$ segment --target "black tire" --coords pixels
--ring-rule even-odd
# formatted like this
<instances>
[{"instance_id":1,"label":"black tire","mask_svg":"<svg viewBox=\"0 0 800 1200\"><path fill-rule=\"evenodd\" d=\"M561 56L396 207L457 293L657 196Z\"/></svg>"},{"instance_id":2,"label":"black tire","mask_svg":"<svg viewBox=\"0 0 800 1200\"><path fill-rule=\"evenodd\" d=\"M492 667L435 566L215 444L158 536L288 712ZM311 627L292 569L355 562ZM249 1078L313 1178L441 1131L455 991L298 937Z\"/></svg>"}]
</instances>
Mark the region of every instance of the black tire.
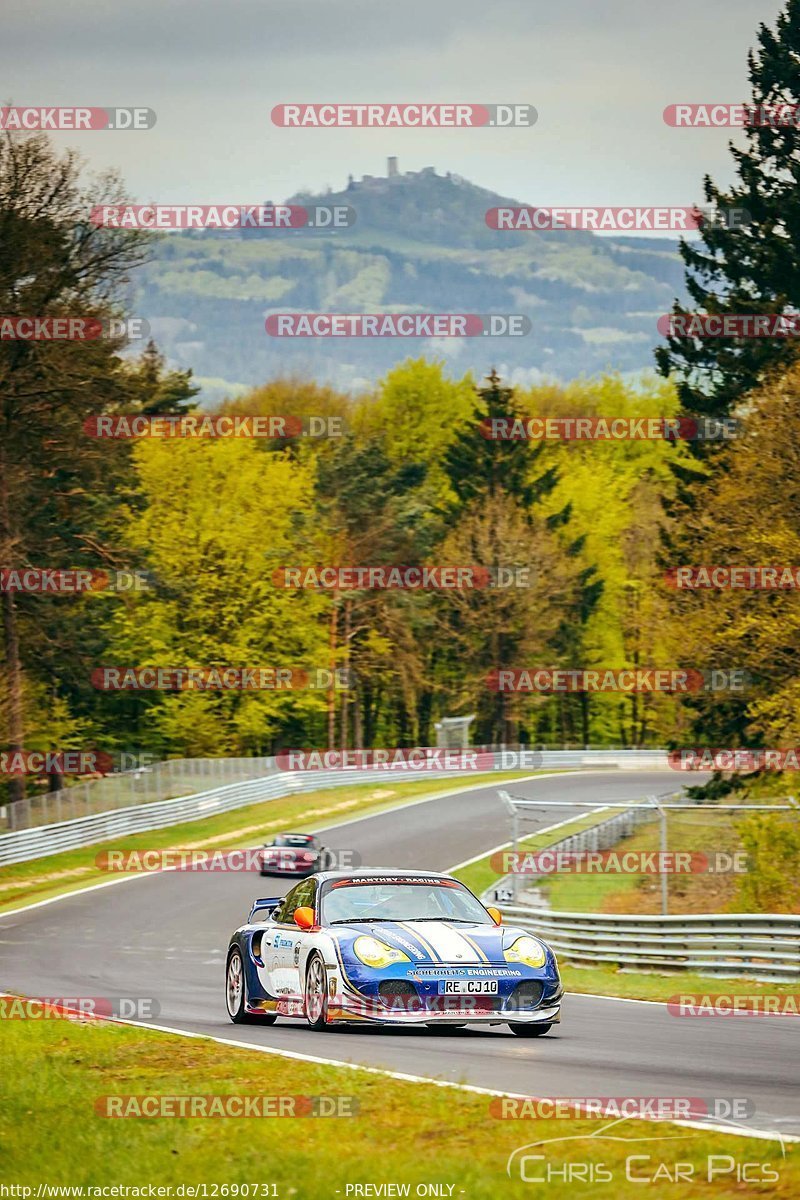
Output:
<instances>
[{"instance_id":1,"label":"black tire","mask_svg":"<svg viewBox=\"0 0 800 1200\"><path fill-rule=\"evenodd\" d=\"M553 1023L530 1024L524 1023L509 1022L509 1027L514 1034L519 1037L540 1037L546 1035L552 1028Z\"/></svg>"},{"instance_id":2,"label":"black tire","mask_svg":"<svg viewBox=\"0 0 800 1200\"><path fill-rule=\"evenodd\" d=\"M246 1011L246 986L242 955L237 946L229 953L226 970L226 1005L230 1020L236 1024L272 1025L276 1020L278 1015L274 1014L255 1015ZM240 981L239 986L233 985L232 976L237 975ZM235 965L238 961L238 973Z\"/></svg>"},{"instance_id":3,"label":"black tire","mask_svg":"<svg viewBox=\"0 0 800 1200\"><path fill-rule=\"evenodd\" d=\"M309 958L306 968L306 974L304 992L304 1009L309 1028L315 1031L320 1031L328 1027L328 1003L327 980L323 959L319 953L313 952Z\"/></svg>"}]
</instances>

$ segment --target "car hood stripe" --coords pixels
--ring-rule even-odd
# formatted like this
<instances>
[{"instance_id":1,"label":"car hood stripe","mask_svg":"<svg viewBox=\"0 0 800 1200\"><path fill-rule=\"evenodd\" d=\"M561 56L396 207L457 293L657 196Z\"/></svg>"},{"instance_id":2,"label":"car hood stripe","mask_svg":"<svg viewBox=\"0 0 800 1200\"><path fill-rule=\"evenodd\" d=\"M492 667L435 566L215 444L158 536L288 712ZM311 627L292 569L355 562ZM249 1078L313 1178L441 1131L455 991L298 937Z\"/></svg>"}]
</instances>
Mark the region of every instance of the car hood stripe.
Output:
<instances>
[{"instance_id":1,"label":"car hood stripe","mask_svg":"<svg viewBox=\"0 0 800 1200\"><path fill-rule=\"evenodd\" d=\"M461 929L444 921L404 922L400 921L373 923L356 920L330 932L346 946L360 936L371 936L406 954L412 961L422 964L483 964L503 961L503 934L499 928L477 926Z\"/></svg>"},{"instance_id":2,"label":"car hood stripe","mask_svg":"<svg viewBox=\"0 0 800 1200\"><path fill-rule=\"evenodd\" d=\"M346 934L344 929L350 929L356 936L371 936L406 954L412 961L426 963L439 961L435 955L415 933L414 929L408 929L401 922L371 923L354 921L336 932L339 938Z\"/></svg>"},{"instance_id":3,"label":"car hood stripe","mask_svg":"<svg viewBox=\"0 0 800 1200\"><path fill-rule=\"evenodd\" d=\"M429 947L436 960L446 963L459 961L475 963L486 961L480 954L477 947L456 928L444 922L429 921L418 926L411 922L403 924L403 928L414 934Z\"/></svg>"}]
</instances>

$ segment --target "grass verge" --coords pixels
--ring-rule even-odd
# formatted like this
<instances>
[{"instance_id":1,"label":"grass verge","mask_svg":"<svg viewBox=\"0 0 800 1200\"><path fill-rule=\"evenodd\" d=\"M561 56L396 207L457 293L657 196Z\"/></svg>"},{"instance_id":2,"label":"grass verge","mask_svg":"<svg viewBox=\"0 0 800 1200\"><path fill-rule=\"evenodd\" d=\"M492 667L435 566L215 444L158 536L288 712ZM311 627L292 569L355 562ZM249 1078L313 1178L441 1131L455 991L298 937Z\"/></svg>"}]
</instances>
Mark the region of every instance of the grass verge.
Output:
<instances>
[{"instance_id":1,"label":"grass verge","mask_svg":"<svg viewBox=\"0 0 800 1200\"><path fill-rule=\"evenodd\" d=\"M602 812L596 812L573 818L550 832L541 832L519 840L518 847L521 852L543 849L569 836L606 820L621 809L610 808ZM479 896L497 882L501 877L492 864L493 854L489 854L466 866L451 872Z\"/></svg>"},{"instance_id":2,"label":"grass verge","mask_svg":"<svg viewBox=\"0 0 800 1200\"><path fill-rule=\"evenodd\" d=\"M611 963L594 966L572 963L559 956L559 969L567 992L612 996L617 998L647 1000L665 1002L678 995L706 995L732 994L738 996L797 996L798 983L782 984L744 977L735 978L705 976L687 971L665 972L644 972L618 968Z\"/></svg>"},{"instance_id":3,"label":"grass verge","mask_svg":"<svg viewBox=\"0 0 800 1200\"><path fill-rule=\"evenodd\" d=\"M126 851L176 848L187 849L245 847L256 845L268 835L289 827L313 829L361 815L366 816L401 803L467 786L484 786L547 772L483 773L468 779L421 780L388 786L374 782L345 788L325 789L258 803L216 816L115 840L113 846ZM113 877L96 865L96 857L113 843L107 841L75 850L0 868L0 911L81 889Z\"/></svg>"},{"instance_id":4,"label":"grass verge","mask_svg":"<svg viewBox=\"0 0 800 1200\"><path fill-rule=\"evenodd\" d=\"M685 972L638 972L606 964L595 966L573 963L559 956L559 965L565 988L568 992L664 1002L679 994L702 994L733 993L739 995L796 995L797 984L779 984L743 977L733 979L708 976ZM590 911L605 891L612 892L634 887L640 876L566 875L549 879L550 901L553 908L563 911ZM548 833L540 833L520 841L520 850L541 850L570 835L605 820L617 810L579 817ZM480 896L501 878L492 866L492 856L488 855L452 873ZM644 838L658 837L658 823L654 826L645 826L624 842L624 850L652 848ZM732 841L714 842L714 849L731 849ZM573 908L567 901L583 901ZM681 844L680 849L695 848ZM690 877L704 880L705 876Z\"/></svg>"},{"instance_id":5,"label":"grass verge","mask_svg":"<svg viewBox=\"0 0 800 1200\"><path fill-rule=\"evenodd\" d=\"M578 1194L564 1171L595 1174L590 1193L597 1199L640 1196L643 1181L660 1182L659 1195L680 1195L689 1177L693 1197L741 1196L740 1164L750 1163L748 1193L789 1199L800 1191L800 1151L789 1143L784 1157L779 1143L643 1121L625 1121L601 1136L608 1119L498 1119L490 1114L490 1096L402 1081L359 1070L324 1066L141 1029L55 1019L8 1021L3 1037L4 1070L0 1076L0 1159L4 1183L35 1189L41 1184L91 1188L111 1185L172 1187L206 1185L205 1196L229 1196L270 1197L324 1200L361 1195L435 1195L490 1200L538 1195L520 1176L519 1164L505 1174L510 1153L533 1142L547 1142L528 1151L545 1159L524 1164L528 1177L555 1172L546 1194L556 1200ZM141 1117L116 1118L99 1115L96 1105L109 1095L170 1097L200 1095L347 1097L355 1116ZM320 1036L320 1055L336 1055L335 1035ZM684 1182L669 1184L680 1163ZM439 1191L418 1191L435 1183Z\"/></svg>"},{"instance_id":6,"label":"grass verge","mask_svg":"<svg viewBox=\"0 0 800 1200\"><path fill-rule=\"evenodd\" d=\"M553 909L572 912L601 912L625 914L659 914L661 910L661 876L656 874L589 873L585 874L563 873L542 881L542 889ZM672 811L667 814L667 846L670 853L685 852L724 864L732 862L735 854L742 851L742 844L738 834L736 814L709 809L694 811ZM732 871L712 871L667 874L668 910L671 915L736 911L740 876ZM660 848L660 821L656 819L638 828L616 848L621 853L658 852Z\"/></svg>"}]
</instances>

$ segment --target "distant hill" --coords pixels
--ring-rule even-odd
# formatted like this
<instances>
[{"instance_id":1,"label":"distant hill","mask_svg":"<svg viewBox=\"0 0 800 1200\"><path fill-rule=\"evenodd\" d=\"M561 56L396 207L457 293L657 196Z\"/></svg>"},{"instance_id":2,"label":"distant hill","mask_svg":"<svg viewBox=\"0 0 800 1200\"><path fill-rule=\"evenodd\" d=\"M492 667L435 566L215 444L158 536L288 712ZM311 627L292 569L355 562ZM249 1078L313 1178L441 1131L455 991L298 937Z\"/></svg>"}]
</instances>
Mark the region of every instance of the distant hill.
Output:
<instances>
[{"instance_id":1,"label":"distant hill","mask_svg":"<svg viewBox=\"0 0 800 1200\"><path fill-rule=\"evenodd\" d=\"M357 211L354 227L335 231L172 232L157 244L154 260L136 274L135 311L149 320L159 343L173 364L192 367L209 401L280 374L304 374L346 388L362 386L410 355L441 355L461 374L470 368L480 377L493 365L510 377L526 383L544 375L566 379L607 369L629 372L651 367L657 320L684 291L682 266L673 240L597 236L577 231L502 233L486 227L485 212L493 206L531 202L501 196L454 175L424 171L352 181L344 191L291 196L293 204L347 204ZM521 338L439 340L435 345L425 339L275 339L264 333L264 317L274 311L420 311L527 314L533 324L531 334Z\"/></svg>"}]
</instances>

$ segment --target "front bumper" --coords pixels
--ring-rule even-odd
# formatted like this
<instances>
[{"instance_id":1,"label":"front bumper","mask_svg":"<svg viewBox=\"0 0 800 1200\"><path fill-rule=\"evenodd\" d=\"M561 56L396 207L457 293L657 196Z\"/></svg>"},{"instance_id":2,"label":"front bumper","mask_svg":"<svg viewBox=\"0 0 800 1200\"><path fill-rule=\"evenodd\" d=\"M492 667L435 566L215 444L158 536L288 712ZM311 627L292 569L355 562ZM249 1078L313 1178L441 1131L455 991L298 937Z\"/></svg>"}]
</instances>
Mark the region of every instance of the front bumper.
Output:
<instances>
[{"instance_id":1,"label":"front bumper","mask_svg":"<svg viewBox=\"0 0 800 1200\"><path fill-rule=\"evenodd\" d=\"M319 868L318 863L306 864L290 867L285 867L277 864L262 864L260 871L260 876L275 876L298 877L308 876L316 872Z\"/></svg>"},{"instance_id":2,"label":"front bumper","mask_svg":"<svg viewBox=\"0 0 800 1200\"><path fill-rule=\"evenodd\" d=\"M559 977L527 981L529 985L535 982L542 989L535 1003L524 1003L508 987L494 995L443 995L415 981L414 994L402 995L375 994L371 985L368 992L354 987L351 981L341 980L337 971L328 967L329 991L328 1016L330 1021L347 1021L405 1025L481 1023L486 1024L518 1023L523 1024L559 1024L563 990Z\"/></svg>"},{"instance_id":3,"label":"front bumper","mask_svg":"<svg viewBox=\"0 0 800 1200\"><path fill-rule=\"evenodd\" d=\"M531 1011L514 1011L467 1009L463 1010L451 1009L444 1011L388 1011L373 1003L347 1000L341 1003L329 1003L328 1017L331 1022L355 1022L388 1025L426 1025L478 1023L483 1024L554 1024L560 1022L560 1005Z\"/></svg>"}]
</instances>

